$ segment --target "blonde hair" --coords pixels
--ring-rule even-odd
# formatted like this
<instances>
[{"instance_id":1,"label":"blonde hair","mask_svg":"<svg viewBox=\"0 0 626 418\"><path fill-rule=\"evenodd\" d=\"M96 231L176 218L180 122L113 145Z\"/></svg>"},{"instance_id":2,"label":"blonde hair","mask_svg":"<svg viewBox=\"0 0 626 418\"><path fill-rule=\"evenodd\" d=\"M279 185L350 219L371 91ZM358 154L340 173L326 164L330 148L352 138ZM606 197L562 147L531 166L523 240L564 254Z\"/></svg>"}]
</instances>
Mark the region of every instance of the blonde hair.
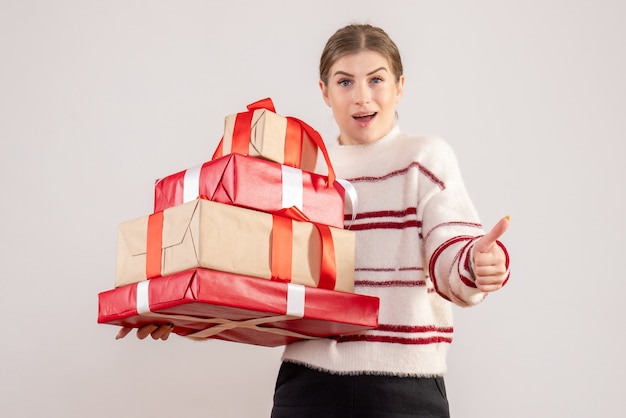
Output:
<instances>
[{"instance_id":1,"label":"blonde hair","mask_svg":"<svg viewBox=\"0 0 626 418\"><path fill-rule=\"evenodd\" d=\"M394 75L397 83L403 74L403 67L400 54L397 46L389 36L383 29L367 24L350 24L336 31L328 40L321 55L319 69L320 75L320 79L327 87L328 83L329 73L332 66L337 60L346 55L353 54L363 51L371 51L379 53L388 60L392 68L390 69Z\"/></svg>"}]
</instances>

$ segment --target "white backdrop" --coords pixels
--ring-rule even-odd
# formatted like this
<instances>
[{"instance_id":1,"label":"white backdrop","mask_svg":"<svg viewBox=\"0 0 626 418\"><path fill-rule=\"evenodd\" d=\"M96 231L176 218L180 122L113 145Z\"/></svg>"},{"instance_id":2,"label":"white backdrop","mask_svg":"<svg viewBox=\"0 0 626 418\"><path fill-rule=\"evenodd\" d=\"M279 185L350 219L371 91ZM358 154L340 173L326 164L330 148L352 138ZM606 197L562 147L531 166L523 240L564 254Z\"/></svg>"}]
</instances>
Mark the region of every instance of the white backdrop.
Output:
<instances>
[{"instance_id":1,"label":"white backdrop","mask_svg":"<svg viewBox=\"0 0 626 418\"><path fill-rule=\"evenodd\" d=\"M358 20L384 27L397 42L403 54L407 84L399 112L403 131L443 136L455 147L468 187L487 227L509 213L512 225L504 238L514 259L511 284L476 308L456 309L456 336L450 353L447 383L453 417L615 417L622 408L621 389L626 371L622 297L626 291L623 267L624 210L626 85L625 5L624 1L488 0L460 1L189 1L1 0L0 5L0 239L0 308L4 325L0 348L0 415L4 417L268 417L281 348L265 348L216 341L194 342L175 336L166 342L129 338L115 341L116 327L96 324L97 293L113 287L117 224L151 212L153 180L209 159L222 133L224 115L245 110L247 103L270 96L280 113L302 118L331 141L337 131L316 87L318 58L326 39L339 27Z\"/></svg>"}]
</instances>

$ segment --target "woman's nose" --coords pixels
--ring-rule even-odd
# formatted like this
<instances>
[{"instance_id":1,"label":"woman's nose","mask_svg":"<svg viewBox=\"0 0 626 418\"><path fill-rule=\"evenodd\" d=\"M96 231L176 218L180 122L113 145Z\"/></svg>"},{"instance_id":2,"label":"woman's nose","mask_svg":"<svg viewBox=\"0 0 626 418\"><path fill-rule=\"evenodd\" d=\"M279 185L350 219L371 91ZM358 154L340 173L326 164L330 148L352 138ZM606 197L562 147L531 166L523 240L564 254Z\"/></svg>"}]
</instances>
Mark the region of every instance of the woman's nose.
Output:
<instances>
[{"instance_id":1,"label":"woman's nose","mask_svg":"<svg viewBox=\"0 0 626 418\"><path fill-rule=\"evenodd\" d=\"M354 95L353 98L355 104L361 105L369 103L371 98L371 93L369 87L365 84L357 84L353 91Z\"/></svg>"}]
</instances>

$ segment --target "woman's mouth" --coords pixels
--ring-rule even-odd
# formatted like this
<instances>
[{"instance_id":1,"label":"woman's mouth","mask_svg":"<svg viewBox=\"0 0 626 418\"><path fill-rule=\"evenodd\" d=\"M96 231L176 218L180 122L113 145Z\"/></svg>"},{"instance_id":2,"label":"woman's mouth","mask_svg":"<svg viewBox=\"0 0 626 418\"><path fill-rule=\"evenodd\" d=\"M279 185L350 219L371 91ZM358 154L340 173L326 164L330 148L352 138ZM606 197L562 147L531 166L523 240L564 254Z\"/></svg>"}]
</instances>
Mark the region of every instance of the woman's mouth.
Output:
<instances>
[{"instance_id":1,"label":"woman's mouth","mask_svg":"<svg viewBox=\"0 0 626 418\"><path fill-rule=\"evenodd\" d=\"M376 112L372 112L370 113L356 114L352 116L355 121L362 125L366 125L372 120L373 120L377 113Z\"/></svg>"}]
</instances>

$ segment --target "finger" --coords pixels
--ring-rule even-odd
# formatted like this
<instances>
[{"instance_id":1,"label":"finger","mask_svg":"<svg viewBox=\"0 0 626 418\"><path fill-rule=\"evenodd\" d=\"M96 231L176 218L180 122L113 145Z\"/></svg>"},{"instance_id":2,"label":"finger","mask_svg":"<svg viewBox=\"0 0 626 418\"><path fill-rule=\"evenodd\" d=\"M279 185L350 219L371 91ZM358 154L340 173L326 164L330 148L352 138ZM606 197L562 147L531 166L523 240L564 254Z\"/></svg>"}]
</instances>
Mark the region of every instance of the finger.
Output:
<instances>
[{"instance_id":1,"label":"finger","mask_svg":"<svg viewBox=\"0 0 626 418\"><path fill-rule=\"evenodd\" d=\"M172 324L168 324L167 328L166 326L166 330L164 333L161 337L161 341L162 339L164 341L168 339L174 327Z\"/></svg>"},{"instance_id":2,"label":"finger","mask_svg":"<svg viewBox=\"0 0 626 418\"><path fill-rule=\"evenodd\" d=\"M493 228L486 234L477 241L474 249L478 252L489 252L493 247L498 239L505 233L509 226L510 221L510 217L507 215L499 220Z\"/></svg>"},{"instance_id":3,"label":"finger","mask_svg":"<svg viewBox=\"0 0 626 418\"><path fill-rule=\"evenodd\" d=\"M494 277L501 276L506 274L506 265L499 263L495 264L475 266L474 273L477 278L484 277Z\"/></svg>"},{"instance_id":4,"label":"finger","mask_svg":"<svg viewBox=\"0 0 626 418\"><path fill-rule=\"evenodd\" d=\"M481 292L488 293L496 291L501 289L502 288L502 284L477 284L476 286Z\"/></svg>"},{"instance_id":5,"label":"finger","mask_svg":"<svg viewBox=\"0 0 626 418\"><path fill-rule=\"evenodd\" d=\"M490 252L484 253L474 251L474 263L473 270L475 274L479 275L483 274L482 273L481 267L497 267L504 271L506 270L506 255L504 251L498 246L494 246Z\"/></svg>"},{"instance_id":6,"label":"finger","mask_svg":"<svg viewBox=\"0 0 626 418\"><path fill-rule=\"evenodd\" d=\"M161 339L167 339L172 328L173 327L169 324L165 325L162 325L158 326L158 328L151 333L151 335L154 340Z\"/></svg>"},{"instance_id":7,"label":"finger","mask_svg":"<svg viewBox=\"0 0 626 418\"><path fill-rule=\"evenodd\" d=\"M158 328L158 324L150 324L142 327L137 330L137 337L140 339L144 339L154 331Z\"/></svg>"},{"instance_id":8,"label":"finger","mask_svg":"<svg viewBox=\"0 0 626 418\"><path fill-rule=\"evenodd\" d=\"M476 286L480 291L485 292L491 292L502 288L506 279L506 275L498 275L478 277L475 282Z\"/></svg>"},{"instance_id":9,"label":"finger","mask_svg":"<svg viewBox=\"0 0 626 418\"><path fill-rule=\"evenodd\" d=\"M122 327L118 332L116 336L116 340L119 339L123 338L127 335L132 331L132 328L128 327Z\"/></svg>"}]
</instances>

